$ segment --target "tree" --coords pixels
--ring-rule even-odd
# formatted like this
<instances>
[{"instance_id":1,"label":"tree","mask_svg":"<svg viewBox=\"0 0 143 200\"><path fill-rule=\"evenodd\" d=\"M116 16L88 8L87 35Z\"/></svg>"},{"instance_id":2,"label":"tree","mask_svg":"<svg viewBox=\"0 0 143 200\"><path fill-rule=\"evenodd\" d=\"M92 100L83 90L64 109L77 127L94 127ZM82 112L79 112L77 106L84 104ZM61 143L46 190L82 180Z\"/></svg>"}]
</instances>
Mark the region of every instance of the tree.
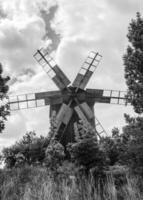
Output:
<instances>
[{"instance_id":1,"label":"tree","mask_svg":"<svg viewBox=\"0 0 143 200\"><path fill-rule=\"evenodd\" d=\"M77 167L81 168L84 172L88 174L91 170L96 173L96 176L100 175L104 172L103 171L107 165L106 155L103 149L101 149L99 144L97 140L97 136L95 130L87 123L83 121L81 121L77 124L75 124L75 142L73 143L68 144L68 148L67 148L71 156L72 161L74 162Z\"/></svg>"},{"instance_id":2,"label":"tree","mask_svg":"<svg viewBox=\"0 0 143 200\"><path fill-rule=\"evenodd\" d=\"M48 137L44 137L44 136L37 137L34 131L30 131L25 134L20 141L17 142L13 145L9 147L4 148L2 152L2 156L5 164L7 168L18 167L22 166L24 164L29 164L27 165L36 164L41 164L44 162L45 156L45 151L49 143L49 141Z\"/></svg>"},{"instance_id":3,"label":"tree","mask_svg":"<svg viewBox=\"0 0 143 200\"><path fill-rule=\"evenodd\" d=\"M126 153L127 157L126 158L126 163L135 173L139 173L143 175L143 118L141 117L134 118L129 116L130 115L127 115L125 116L127 125L123 128L124 137L126 137L127 144Z\"/></svg>"},{"instance_id":4,"label":"tree","mask_svg":"<svg viewBox=\"0 0 143 200\"><path fill-rule=\"evenodd\" d=\"M125 69L125 77L128 88L128 96L131 100L131 104L133 105L135 112L139 113L143 113L143 18L142 18L140 13L137 13L136 15L136 19L132 19L132 20L129 26L128 31L127 37L130 44L127 48L125 55L124 54L123 58Z\"/></svg>"},{"instance_id":5,"label":"tree","mask_svg":"<svg viewBox=\"0 0 143 200\"><path fill-rule=\"evenodd\" d=\"M0 132L1 134L5 127L5 122L7 119L7 117L10 113L9 109L9 105L6 100L7 100L8 96L7 98L7 93L9 89L8 84L7 86L7 82L10 80L9 76L5 77L3 77L3 68L1 62L0 65Z\"/></svg>"},{"instance_id":6,"label":"tree","mask_svg":"<svg viewBox=\"0 0 143 200\"><path fill-rule=\"evenodd\" d=\"M129 26L127 37L131 45L127 47L127 49L126 53L123 58L125 67L125 77L128 88L128 96L131 100L131 104L132 104L136 113L142 114L143 112L143 19L140 14L139 11L136 15L136 19L132 19L132 20ZM142 172L143 166L143 133L143 117L140 116L135 118L128 115L125 115L126 122L127 124L123 129L123 134L124 138L126 141L126 159L127 163L134 172Z\"/></svg>"},{"instance_id":7,"label":"tree","mask_svg":"<svg viewBox=\"0 0 143 200\"><path fill-rule=\"evenodd\" d=\"M104 149L109 160L109 165L111 166L118 165L122 165L126 164L127 159L126 154L128 146L127 147L128 141L127 134L125 137L125 133L120 133L118 128L114 127L112 130L112 136L108 136L101 139L100 142L103 148Z\"/></svg>"}]
</instances>

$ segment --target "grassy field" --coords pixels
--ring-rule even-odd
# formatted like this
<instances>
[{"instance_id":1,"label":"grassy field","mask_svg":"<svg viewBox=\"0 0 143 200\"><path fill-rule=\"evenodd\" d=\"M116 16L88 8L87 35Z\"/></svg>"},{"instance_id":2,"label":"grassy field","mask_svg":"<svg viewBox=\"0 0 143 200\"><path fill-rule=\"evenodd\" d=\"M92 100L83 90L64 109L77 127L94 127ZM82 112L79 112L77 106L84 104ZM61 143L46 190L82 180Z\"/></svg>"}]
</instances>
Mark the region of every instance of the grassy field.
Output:
<instances>
[{"instance_id":1,"label":"grassy field","mask_svg":"<svg viewBox=\"0 0 143 200\"><path fill-rule=\"evenodd\" d=\"M41 167L26 167L22 168L19 168L11 170L0 170L0 199L3 200L100 200L104 199L109 200L142 200L143 196L139 190L137 184L138 178L126 176L124 178L124 184L117 188L115 185L115 180L112 174L107 175L106 180L102 185L98 182L94 182L92 176L88 179L84 177L79 178L72 176L65 177L57 176L55 180L51 178L46 169Z\"/></svg>"}]
</instances>

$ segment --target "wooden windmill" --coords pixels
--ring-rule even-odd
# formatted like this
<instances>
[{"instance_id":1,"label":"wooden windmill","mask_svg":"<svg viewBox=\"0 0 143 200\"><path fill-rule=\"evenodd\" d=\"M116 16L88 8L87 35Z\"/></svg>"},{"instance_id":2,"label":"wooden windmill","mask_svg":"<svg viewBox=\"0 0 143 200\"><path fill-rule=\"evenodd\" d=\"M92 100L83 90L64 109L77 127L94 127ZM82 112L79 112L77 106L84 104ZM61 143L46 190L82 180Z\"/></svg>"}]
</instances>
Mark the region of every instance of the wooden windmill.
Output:
<instances>
[{"instance_id":1,"label":"wooden windmill","mask_svg":"<svg viewBox=\"0 0 143 200\"><path fill-rule=\"evenodd\" d=\"M104 103L121 104L126 105L128 100L126 96L126 92L120 91L109 90L95 89L85 89L86 86L93 73L99 64L101 60L102 56L98 53L92 51L90 53L81 67L75 79L70 86L70 81L67 77L55 62L54 60L47 52L45 53L43 49L39 49L34 55L34 57L39 64L41 65L48 75L52 79L59 89L58 91L53 91L41 92L33 94L28 94L20 95L12 97L9 97L10 109L14 110L35 107L47 105L50 105L50 118L54 110L57 114L56 118L58 123L57 125L58 133L58 137L64 145L74 140L73 128L73 124L80 119L87 122L98 131L98 135L100 135L105 132L103 127L97 119L94 114L94 103Z\"/></svg>"}]
</instances>

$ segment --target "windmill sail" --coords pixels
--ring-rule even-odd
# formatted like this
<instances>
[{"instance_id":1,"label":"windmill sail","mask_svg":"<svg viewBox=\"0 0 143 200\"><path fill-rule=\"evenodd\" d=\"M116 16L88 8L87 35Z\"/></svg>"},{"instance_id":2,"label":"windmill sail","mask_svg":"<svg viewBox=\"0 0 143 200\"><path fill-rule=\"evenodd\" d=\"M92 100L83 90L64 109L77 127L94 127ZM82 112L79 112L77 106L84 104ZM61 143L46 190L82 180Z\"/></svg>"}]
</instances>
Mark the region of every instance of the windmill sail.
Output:
<instances>
[{"instance_id":1,"label":"windmill sail","mask_svg":"<svg viewBox=\"0 0 143 200\"><path fill-rule=\"evenodd\" d=\"M79 118L84 122L88 122L88 121L85 115L82 111L80 106L75 106L74 110L75 110L78 115Z\"/></svg>"},{"instance_id":2,"label":"windmill sail","mask_svg":"<svg viewBox=\"0 0 143 200\"><path fill-rule=\"evenodd\" d=\"M93 119L94 119L94 113L93 112L86 102L84 102L80 103L77 98L75 98L76 104L77 104L74 108L78 115L80 119L84 121L89 122Z\"/></svg>"},{"instance_id":3,"label":"windmill sail","mask_svg":"<svg viewBox=\"0 0 143 200\"><path fill-rule=\"evenodd\" d=\"M63 98L60 91L48 91L50 92L46 92L32 93L19 95L13 96L9 96L8 101L8 102L10 106L10 110L17 110L31 108L39 107L49 105L58 104L62 103L63 99Z\"/></svg>"},{"instance_id":4,"label":"windmill sail","mask_svg":"<svg viewBox=\"0 0 143 200\"><path fill-rule=\"evenodd\" d=\"M87 101L90 102L90 101L96 103L94 102L101 103L107 103L114 104L125 105L130 104L130 100L127 96L127 92L125 91L110 90L106 90L92 89L86 89L87 94L86 92Z\"/></svg>"},{"instance_id":5,"label":"windmill sail","mask_svg":"<svg viewBox=\"0 0 143 200\"><path fill-rule=\"evenodd\" d=\"M61 89L61 90L67 87L70 83L69 79L66 76L63 72L58 66L53 59L48 53L43 53L42 50L37 50L37 51L34 55L34 57L36 60L43 68L50 77L52 79L59 89Z\"/></svg>"},{"instance_id":6,"label":"windmill sail","mask_svg":"<svg viewBox=\"0 0 143 200\"><path fill-rule=\"evenodd\" d=\"M102 56L98 53L92 51L89 55L85 61L82 66L73 83L72 86L75 87L82 89L84 89L93 73L99 64L101 60Z\"/></svg>"},{"instance_id":7,"label":"windmill sail","mask_svg":"<svg viewBox=\"0 0 143 200\"><path fill-rule=\"evenodd\" d=\"M63 123L66 127L67 126L72 116L73 112L73 110L67 105L63 103L58 113L56 118L57 120L57 129L59 129L61 124Z\"/></svg>"},{"instance_id":8,"label":"windmill sail","mask_svg":"<svg viewBox=\"0 0 143 200\"><path fill-rule=\"evenodd\" d=\"M79 105L81 107L82 111L85 115L87 118L88 119L90 120L94 118L94 114L92 110L90 108L86 102L84 102Z\"/></svg>"}]
</instances>

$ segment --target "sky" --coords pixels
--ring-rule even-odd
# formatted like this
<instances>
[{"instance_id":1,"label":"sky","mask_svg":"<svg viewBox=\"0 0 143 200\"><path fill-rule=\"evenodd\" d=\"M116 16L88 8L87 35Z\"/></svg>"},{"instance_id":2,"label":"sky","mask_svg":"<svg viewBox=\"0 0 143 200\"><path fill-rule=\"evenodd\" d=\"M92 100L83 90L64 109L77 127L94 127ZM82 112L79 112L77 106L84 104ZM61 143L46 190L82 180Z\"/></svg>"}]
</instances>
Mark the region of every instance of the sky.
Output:
<instances>
[{"instance_id":1,"label":"sky","mask_svg":"<svg viewBox=\"0 0 143 200\"><path fill-rule=\"evenodd\" d=\"M34 60L33 55L38 48L45 47L54 55L54 58L60 67L71 80L73 81L86 57L91 50L99 52L103 57L101 62L86 88L127 90L124 77L123 55L129 42L126 37L130 20L135 17L138 11L142 13L143 5L141 0L99 0L101 1L93 0L88 1L86 0L32 0L31 1L25 0L0 0L0 60L4 68L4 74L11 77L9 84L10 88L9 95L13 95L38 92L45 91L56 90L57 88L40 66ZM49 106L45 107L16 111L12 112L6 123L6 127L4 131L0 136L0 148L10 145L21 138L28 131L34 130L39 135L47 135L49 128ZM135 115L131 106L95 104L95 114L96 116L108 133L110 133L113 127L117 127L121 128L125 124L124 113Z\"/></svg>"}]
</instances>

